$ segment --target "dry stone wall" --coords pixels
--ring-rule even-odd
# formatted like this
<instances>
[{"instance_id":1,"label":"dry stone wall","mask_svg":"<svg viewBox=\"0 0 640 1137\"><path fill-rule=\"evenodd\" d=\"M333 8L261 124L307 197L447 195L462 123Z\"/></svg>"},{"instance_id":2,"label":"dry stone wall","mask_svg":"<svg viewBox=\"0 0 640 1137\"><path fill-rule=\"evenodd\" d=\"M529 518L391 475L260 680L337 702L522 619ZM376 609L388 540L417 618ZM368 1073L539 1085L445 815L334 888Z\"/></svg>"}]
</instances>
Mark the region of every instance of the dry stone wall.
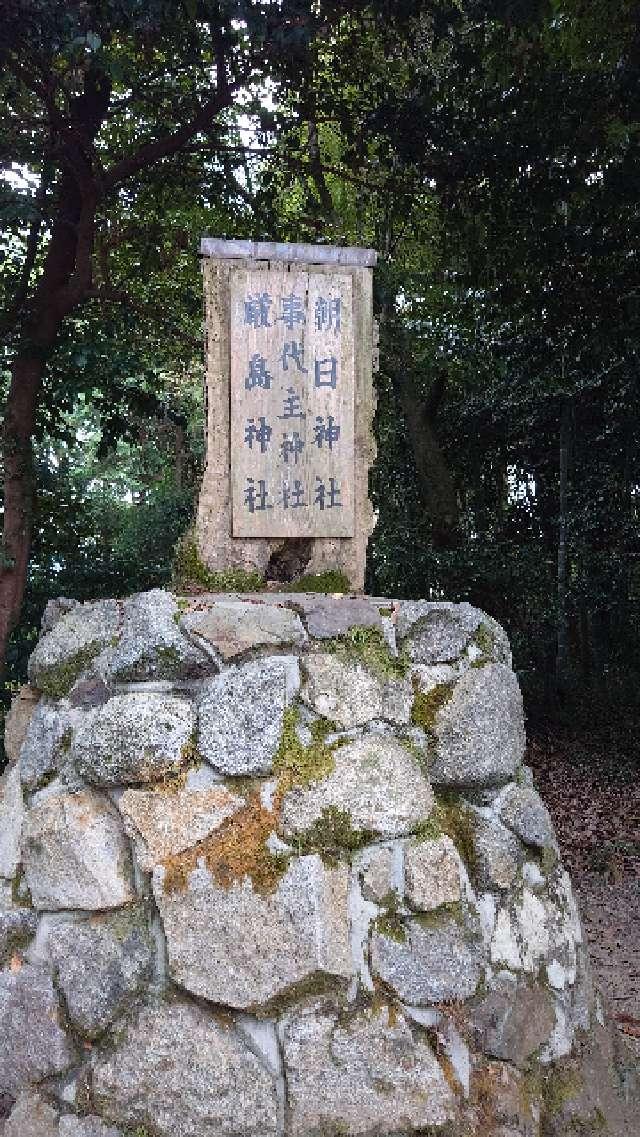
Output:
<instances>
[{"instance_id":1,"label":"dry stone wall","mask_svg":"<svg viewBox=\"0 0 640 1137\"><path fill-rule=\"evenodd\" d=\"M470 605L281 593L178 597L156 590L124 601L50 604L30 665L30 686L19 694L7 725L9 766L0 783L0 1136L5 1137L405 1137L411 1134L528 1137L634 1132L634 1076L593 989L577 908L549 816L522 761L525 741L521 699L504 631Z\"/></svg>"}]
</instances>

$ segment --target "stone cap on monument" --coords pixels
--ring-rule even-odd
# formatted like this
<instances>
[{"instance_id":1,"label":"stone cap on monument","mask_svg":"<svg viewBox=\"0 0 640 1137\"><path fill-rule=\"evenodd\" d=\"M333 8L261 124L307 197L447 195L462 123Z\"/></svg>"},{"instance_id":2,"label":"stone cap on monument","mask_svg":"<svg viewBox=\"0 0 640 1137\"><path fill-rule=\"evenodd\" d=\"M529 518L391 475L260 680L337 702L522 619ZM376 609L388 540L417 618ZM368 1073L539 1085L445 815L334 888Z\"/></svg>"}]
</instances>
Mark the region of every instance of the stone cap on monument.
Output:
<instances>
[{"instance_id":1,"label":"stone cap on monument","mask_svg":"<svg viewBox=\"0 0 640 1137\"><path fill-rule=\"evenodd\" d=\"M372 306L372 272L376 259L375 250L319 244L237 241L206 237L202 241L205 306L206 402L206 461L197 514L194 546L206 572L244 572L252 579L287 583L303 577L336 573L356 592L363 589L367 543L375 522L368 492L368 472L375 456L372 424L374 409L373 370L376 345Z\"/></svg>"}]
</instances>

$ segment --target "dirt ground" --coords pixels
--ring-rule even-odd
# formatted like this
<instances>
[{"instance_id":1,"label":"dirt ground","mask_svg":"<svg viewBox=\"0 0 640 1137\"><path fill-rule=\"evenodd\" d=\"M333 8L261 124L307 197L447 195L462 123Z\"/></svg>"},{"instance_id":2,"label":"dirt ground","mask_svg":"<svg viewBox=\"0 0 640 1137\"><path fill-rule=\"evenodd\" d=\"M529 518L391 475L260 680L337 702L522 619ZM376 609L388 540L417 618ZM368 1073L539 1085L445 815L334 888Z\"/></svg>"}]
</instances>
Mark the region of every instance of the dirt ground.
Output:
<instances>
[{"instance_id":1,"label":"dirt ground","mask_svg":"<svg viewBox=\"0 0 640 1137\"><path fill-rule=\"evenodd\" d=\"M528 761L533 768L536 784L552 814L565 863L572 876L589 945L595 979L605 995L620 1030L639 1060L640 1054L640 781L633 757L616 743L615 728L606 737L577 730L557 730L550 727L530 734Z\"/></svg>"}]
</instances>

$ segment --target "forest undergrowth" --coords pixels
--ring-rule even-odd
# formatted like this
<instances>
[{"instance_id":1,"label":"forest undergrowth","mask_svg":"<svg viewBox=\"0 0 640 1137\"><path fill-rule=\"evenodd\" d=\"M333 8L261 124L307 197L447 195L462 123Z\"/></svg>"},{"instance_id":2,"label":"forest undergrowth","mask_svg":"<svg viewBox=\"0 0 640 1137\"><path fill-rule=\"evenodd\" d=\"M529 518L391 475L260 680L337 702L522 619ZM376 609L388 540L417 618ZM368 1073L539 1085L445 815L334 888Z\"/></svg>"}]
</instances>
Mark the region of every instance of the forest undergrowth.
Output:
<instances>
[{"instance_id":1,"label":"forest undergrowth","mask_svg":"<svg viewBox=\"0 0 640 1137\"><path fill-rule=\"evenodd\" d=\"M564 860L576 887L595 978L609 1003L620 1031L640 1059L640 808L638 710L635 701L600 705L593 698L564 717L536 710L529 713L527 762L533 767L536 784L552 814Z\"/></svg>"}]
</instances>

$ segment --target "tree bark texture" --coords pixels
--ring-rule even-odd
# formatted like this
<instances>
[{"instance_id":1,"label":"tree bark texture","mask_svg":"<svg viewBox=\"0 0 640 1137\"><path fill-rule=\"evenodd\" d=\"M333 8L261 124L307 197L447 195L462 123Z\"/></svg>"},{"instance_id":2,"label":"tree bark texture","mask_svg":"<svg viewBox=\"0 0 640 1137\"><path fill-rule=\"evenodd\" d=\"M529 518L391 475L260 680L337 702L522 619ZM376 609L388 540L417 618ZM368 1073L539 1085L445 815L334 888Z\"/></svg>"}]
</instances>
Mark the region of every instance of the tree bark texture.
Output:
<instances>
[{"instance_id":1,"label":"tree bark texture","mask_svg":"<svg viewBox=\"0 0 640 1137\"><path fill-rule=\"evenodd\" d=\"M395 390L404 415L407 433L414 457L420 497L431 521L433 544L439 548L453 548L459 543L459 505L455 483L438 440L427 400L416 390L413 378L404 368L398 367L394 372L393 378Z\"/></svg>"}]
</instances>

